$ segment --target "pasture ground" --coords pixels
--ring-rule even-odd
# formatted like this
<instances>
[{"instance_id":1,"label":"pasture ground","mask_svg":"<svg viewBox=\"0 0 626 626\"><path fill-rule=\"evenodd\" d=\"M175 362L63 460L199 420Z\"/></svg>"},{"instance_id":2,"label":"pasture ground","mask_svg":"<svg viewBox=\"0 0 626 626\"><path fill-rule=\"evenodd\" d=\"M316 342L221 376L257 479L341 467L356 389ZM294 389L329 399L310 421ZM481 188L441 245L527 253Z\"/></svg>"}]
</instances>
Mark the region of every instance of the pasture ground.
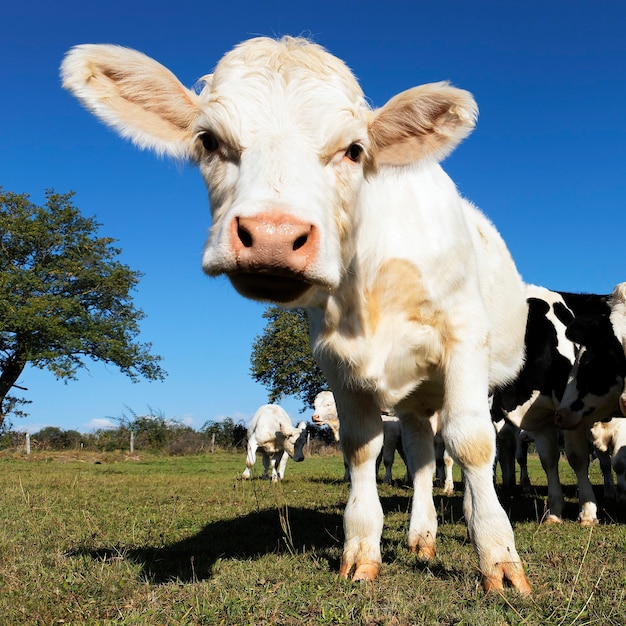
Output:
<instances>
[{"instance_id":1,"label":"pasture ground","mask_svg":"<svg viewBox=\"0 0 626 626\"><path fill-rule=\"evenodd\" d=\"M475 553L467 540L462 515L461 483L449 499L434 489L440 521L437 556L430 562L421 562L404 547L411 490L398 485L378 488L386 515L382 544L384 565L379 580L358 585L336 577L343 538L342 513L348 492L340 454L312 456L299 465L290 461L282 485L259 480L241 481L245 453L220 452L210 455L187 457L75 453L0 454L0 624L7 626L74 624L174 625L255 624L472 625L626 625L626 527L614 509L601 511L601 525L585 530L575 522L577 508L573 474L563 461L560 470L566 488L568 521L560 525L541 525L546 499L545 477L536 458L529 461L534 494L501 498L514 523L517 545L533 588L533 597L523 598L513 591L486 596L482 592ZM596 461L591 467L594 485L602 484ZM393 476L401 477L405 466L398 459Z\"/></svg>"}]
</instances>

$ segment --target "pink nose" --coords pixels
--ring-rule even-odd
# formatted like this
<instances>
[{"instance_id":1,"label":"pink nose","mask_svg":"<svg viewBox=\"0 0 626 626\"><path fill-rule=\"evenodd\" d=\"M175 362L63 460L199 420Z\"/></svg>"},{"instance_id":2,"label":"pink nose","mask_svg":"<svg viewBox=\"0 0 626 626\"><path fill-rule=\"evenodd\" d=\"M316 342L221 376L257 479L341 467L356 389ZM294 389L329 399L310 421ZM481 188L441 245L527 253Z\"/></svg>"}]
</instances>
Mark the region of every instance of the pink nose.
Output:
<instances>
[{"instance_id":1,"label":"pink nose","mask_svg":"<svg viewBox=\"0 0 626 626\"><path fill-rule=\"evenodd\" d=\"M257 272L274 273L281 275L301 275L315 258L318 251L318 230L310 223L298 220L286 214L274 213L263 213L250 217L239 217L234 219L231 224L230 242L231 248L237 260L237 264L240 271L253 273Z\"/></svg>"}]
</instances>

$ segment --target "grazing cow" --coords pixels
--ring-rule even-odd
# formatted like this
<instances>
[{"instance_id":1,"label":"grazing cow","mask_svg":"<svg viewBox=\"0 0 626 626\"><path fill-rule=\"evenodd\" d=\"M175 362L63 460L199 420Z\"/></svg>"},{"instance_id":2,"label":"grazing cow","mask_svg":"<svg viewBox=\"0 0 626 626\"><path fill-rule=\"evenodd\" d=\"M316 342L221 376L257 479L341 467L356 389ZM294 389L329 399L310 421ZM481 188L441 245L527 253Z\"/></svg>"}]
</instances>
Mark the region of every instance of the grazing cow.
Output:
<instances>
[{"instance_id":1,"label":"grazing cow","mask_svg":"<svg viewBox=\"0 0 626 626\"><path fill-rule=\"evenodd\" d=\"M274 482L283 479L288 456L291 456L296 463L304 460L303 448L306 442L306 425L304 421L294 428L286 412L278 405L268 404L260 407L256 412L248 428L247 435L248 440L247 449L246 468L241 476L245 479L250 478L250 470L255 465L257 448L261 451L264 470L262 478L269 479L269 469L271 465L271 478Z\"/></svg>"},{"instance_id":2,"label":"grazing cow","mask_svg":"<svg viewBox=\"0 0 626 626\"><path fill-rule=\"evenodd\" d=\"M591 428L592 441L604 475L604 498L616 499L619 505L626 506L626 419L618 417L605 422L596 422ZM617 482L617 490L613 481L611 470L615 471Z\"/></svg>"},{"instance_id":3,"label":"grazing cow","mask_svg":"<svg viewBox=\"0 0 626 626\"><path fill-rule=\"evenodd\" d=\"M475 127L477 104L468 92L438 82L399 93L380 109L372 110L353 74L342 61L305 39L285 37L279 40L256 38L243 43L223 57L199 94L184 87L169 70L138 52L111 45L85 45L72 49L62 63L63 84L93 113L139 146L196 162L208 187L213 223L204 251L203 270L211 276L227 275L237 291L249 298L307 308L313 353L335 395L341 426L341 445L350 465L351 487L344 517L345 540L339 575L357 580L375 580L382 564L380 542L384 518L376 487L375 462L384 440L380 406L394 408L402 423L405 450L415 488L409 527L409 546L425 556L433 555L437 521L432 499L422 502L423 486L432 489L434 454L429 417L439 410L446 448L465 473L468 529L486 590L502 588L506 580L523 593L531 591L516 549L511 524L497 498L492 478L495 438L488 405L489 390L514 378L523 361L527 307L520 278L502 238L482 213L461 196L438 163Z\"/></svg>"},{"instance_id":4,"label":"grazing cow","mask_svg":"<svg viewBox=\"0 0 626 626\"><path fill-rule=\"evenodd\" d=\"M529 284L526 289L529 307L526 335L526 361L516 380L496 390L493 397L492 412L496 422L504 416L517 427L531 432L535 439L536 448L548 480L548 509L547 522L558 522L562 520L564 502L562 488L558 473L559 451L557 430L555 420L576 355L577 346L566 336L566 330L573 320L608 311L608 297L589 294L576 294L555 292ZM587 428L580 428L564 432L566 457L577 477L580 508L579 519L583 526L597 524L597 506L592 486L588 476L589 452Z\"/></svg>"},{"instance_id":5,"label":"grazing cow","mask_svg":"<svg viewBox=\"0 0 626 626\"><path fill-rule=\"evenodd\" d=\"M603 311L595 312L576 319L568 325L567 336L581 346L568 380L557 414L557 426L566 429L576 428L580 424L590 425L598 421L606 420L620 413L620 399L623 394L626 377L626 355L623 341L626 333L626 282L616 286Z\"/></svg>"}]
</instances>

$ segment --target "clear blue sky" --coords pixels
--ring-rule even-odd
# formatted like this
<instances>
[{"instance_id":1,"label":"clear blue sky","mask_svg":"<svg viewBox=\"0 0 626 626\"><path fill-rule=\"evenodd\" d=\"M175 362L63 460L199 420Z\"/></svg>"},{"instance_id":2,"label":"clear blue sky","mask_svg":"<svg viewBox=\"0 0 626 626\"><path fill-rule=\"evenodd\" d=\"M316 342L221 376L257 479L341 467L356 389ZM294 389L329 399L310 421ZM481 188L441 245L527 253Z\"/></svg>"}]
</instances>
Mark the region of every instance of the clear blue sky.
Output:
<instances>
[{"instance_id":1,"label":"clear blue sky","mask_svg":"<svg viewBox=\"0 0 626 626\"><path fill-rule=\"evenodd\" d=\"M152 410L200 428L205 421L229 417L246 421L267 398L266 390L249 377L251 343L263 329L263 305L248 302L236 294L226 279L209 279L201 273L201 253L210 218L206 192L198 172L139 151L100 124L60 87L57 68L66 50L79 43L117 43L143 51L170 68L188 87L211 70L222 54L242 40L254 35L306 34L346 61L376 107L399 91L426 82L446 80L473 93L481 109L477 128L443 164L462 192L492 219L509 245L523 279L553 289L605 293L626 278L626 3L620 0L494 1L282 1L102 1L7 2L0 11L0 184L9 191L29 193L36 204L43 200L45 188L76 192L75 205L102 223L101 234L118 239L125 263L145 274L134 302L148 315L142 326L142 341L151 341L169 375L164 382L133 384L114 368L91 363L78 380L63 384L47 372L28 369L18 383L28 388L30 418L13 421L16 428L34 430L47 425L88 432L115 417ZM291 398L282 404L296 422L301 403Z\"/></svg>"}]
</instances>

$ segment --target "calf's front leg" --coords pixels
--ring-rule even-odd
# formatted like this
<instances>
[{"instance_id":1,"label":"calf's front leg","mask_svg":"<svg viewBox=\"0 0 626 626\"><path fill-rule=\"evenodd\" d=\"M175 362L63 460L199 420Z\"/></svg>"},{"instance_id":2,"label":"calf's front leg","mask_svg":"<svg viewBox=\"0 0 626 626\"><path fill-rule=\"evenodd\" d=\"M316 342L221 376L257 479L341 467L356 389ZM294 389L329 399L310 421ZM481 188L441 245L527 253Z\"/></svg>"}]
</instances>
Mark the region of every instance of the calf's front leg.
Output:
<instances>
[{"instance_id":1,"label":"calf's front leg","mask_svg":"<svg viewBox=\"0 0 626 626\"><path fill-rule=\"evenodd\" d=\"M352 580L373 580L378 576L382 562L380 546L384 517L377 491L376 478L376 460L383 444L383 428L379 408L371 401L366 403L352 401L344 399L338 401L339 415L341 425L340 438L343 451L349 467L351 483L349 496L344 515L344 546L339 573L341 577L348 578L353 571Z\"/></svg>"},{"instance_id":2,"label":"calf's front leg","mask_svg":"<svg viewBox=\"0 0 626 626\"><path fill-rule=\"evenodd\" d=\"M470 509L467 513L469 535L476 551L485 591L502 589L506 581L523 594L530 594L531 589L515 545L513 532L510 522L497 497L493 479L493 464L495 456L495 432L490 417L486 384L486 368L481 371L479 358L476 351L468 351L469 359L456 358L446 380L454 382L446 386L444 408L441 413L442 435L451 456L460 465L464 472L467 497L466 501Z\"/></svg>"}]
</instances>

